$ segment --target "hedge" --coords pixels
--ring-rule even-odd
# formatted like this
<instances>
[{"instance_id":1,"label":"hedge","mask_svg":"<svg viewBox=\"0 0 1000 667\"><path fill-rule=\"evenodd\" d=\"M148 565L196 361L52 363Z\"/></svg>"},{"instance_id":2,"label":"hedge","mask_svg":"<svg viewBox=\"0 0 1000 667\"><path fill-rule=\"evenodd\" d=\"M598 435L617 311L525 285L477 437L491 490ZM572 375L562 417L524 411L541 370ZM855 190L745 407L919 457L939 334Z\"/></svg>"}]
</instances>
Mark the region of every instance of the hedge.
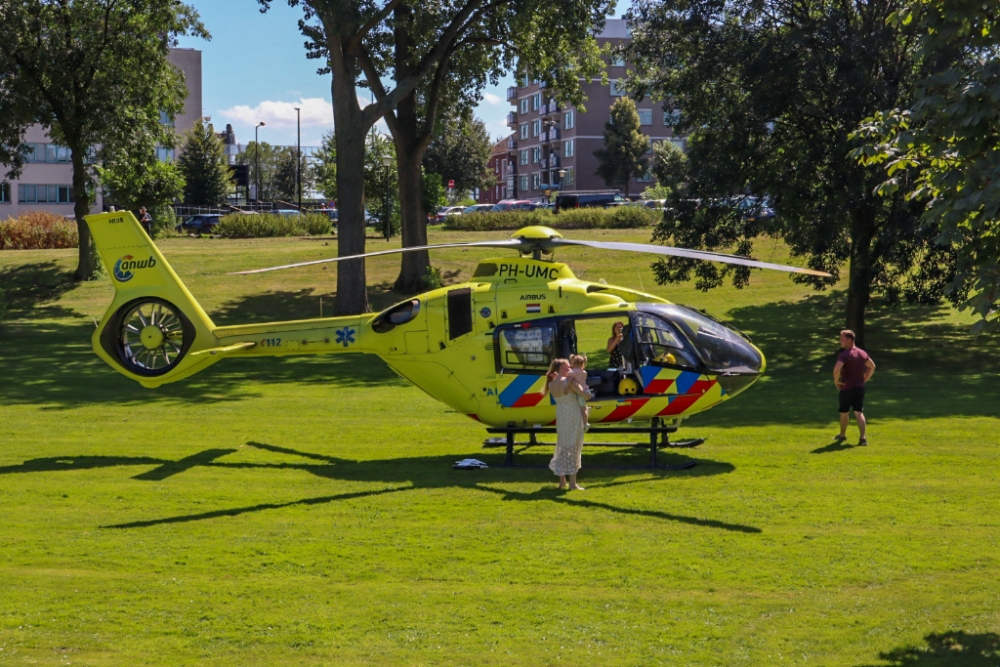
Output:
<instances>
[{"instance_id":1,"label":"hedge","mask_svg":"<svg viewBox=\"0 0 1000 667\"><path fill-rule=\"evenodd\" d=\"M225 238L256 238L327 234L331 232L331 222L328 216L322 214L308 213L297 216L287 216L275 214L248 214L238 213L224 216L213 230L215 234Z\"/></svg>"},{"instance_id":2,"label":"hedge","mask_svg":"<svg viewBox=\"0 0 1000 667\"><path fill-rule=\"evenodd\" d=\"M10 218L0 223L0 250L21 250L75 248L79 245L77 225L75 221L46 211L33 211L16 218Z\"/></svg>"},{"instance_id":3,"label":"hedge","mask_svg":"<svg viewBox=\"0 0 1000 667\"><path fill-rule=\"evenodd\" d=\"M444 223L444 229L460 231L485 231L516 230L527 226L540 225L558 229L619 229L648 227L660 222L661 212L636 206L620 206L607 209L599 208L584 208L563 210L556 214L546 209L539 209L532 211L486 212L447 216Z\"/></svg>"}]
</instances>

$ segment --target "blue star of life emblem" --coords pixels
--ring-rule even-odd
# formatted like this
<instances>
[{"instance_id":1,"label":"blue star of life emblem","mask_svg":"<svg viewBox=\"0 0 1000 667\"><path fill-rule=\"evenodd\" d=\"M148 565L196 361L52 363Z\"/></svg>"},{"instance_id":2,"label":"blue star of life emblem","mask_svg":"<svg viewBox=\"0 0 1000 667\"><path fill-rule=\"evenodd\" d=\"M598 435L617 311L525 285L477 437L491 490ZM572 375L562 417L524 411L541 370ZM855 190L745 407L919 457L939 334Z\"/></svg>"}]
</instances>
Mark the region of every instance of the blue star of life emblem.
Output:
<instances>
[{"instance_id":1,"label":"blue star of life emblem","mask_svg":"<svg viewBox=\"0 0 1000 667\"><path fill-rule=\"evenodd\" d=\"M336 344L342 344L346 349L350 344L355 342L354 336L356 332L352 327L345 327L336 331Z\"/></svg>"}]
</instances>

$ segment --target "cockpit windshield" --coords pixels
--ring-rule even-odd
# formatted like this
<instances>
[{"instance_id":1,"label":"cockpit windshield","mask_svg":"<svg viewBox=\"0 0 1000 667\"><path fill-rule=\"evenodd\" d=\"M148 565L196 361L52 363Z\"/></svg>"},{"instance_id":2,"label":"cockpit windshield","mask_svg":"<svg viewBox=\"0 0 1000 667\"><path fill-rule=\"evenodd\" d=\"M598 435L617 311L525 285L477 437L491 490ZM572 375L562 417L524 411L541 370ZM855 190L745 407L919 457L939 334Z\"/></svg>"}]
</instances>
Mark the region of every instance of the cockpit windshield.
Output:
<instances>
[{"instance_id":1,"label":"cockpit windshield","mask_svg":"<svg viewBox=\"0 0 1000 667\"><path fill-rule=\"evenodd\" d=\"M655 304L647 308L679 328L695 347L703 362L710 370L760 373L764 361L759 351L742 336L725 325L689 309L675 305L665 305Z\"/></svg>"}]
</instances>

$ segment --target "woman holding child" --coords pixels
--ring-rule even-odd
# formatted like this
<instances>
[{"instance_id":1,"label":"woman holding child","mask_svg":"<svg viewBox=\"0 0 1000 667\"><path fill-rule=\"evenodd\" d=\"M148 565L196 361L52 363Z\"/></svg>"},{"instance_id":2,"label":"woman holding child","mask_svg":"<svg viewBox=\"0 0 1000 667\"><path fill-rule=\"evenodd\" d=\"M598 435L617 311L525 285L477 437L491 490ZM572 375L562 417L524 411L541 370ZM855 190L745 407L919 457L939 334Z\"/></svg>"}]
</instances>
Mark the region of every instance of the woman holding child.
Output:
<instances>
[{"instance_id":1,"label":"woman holding child","mask_svg":"<svg viewBox=\"0 0 1000 667\"><path fill-rule=\"evenodd\" d=\"M551 392L556 404L557 412L557 441L555 453L549 465L554 474L559 476L559 489L584 490L577 482L577 473L582 465L582 449L586 422L578 397L591 398L589 390L572 376L570 363L565 359L556 359L550 365L545 384L545 392Z\"/></svg>"}]
</instances>

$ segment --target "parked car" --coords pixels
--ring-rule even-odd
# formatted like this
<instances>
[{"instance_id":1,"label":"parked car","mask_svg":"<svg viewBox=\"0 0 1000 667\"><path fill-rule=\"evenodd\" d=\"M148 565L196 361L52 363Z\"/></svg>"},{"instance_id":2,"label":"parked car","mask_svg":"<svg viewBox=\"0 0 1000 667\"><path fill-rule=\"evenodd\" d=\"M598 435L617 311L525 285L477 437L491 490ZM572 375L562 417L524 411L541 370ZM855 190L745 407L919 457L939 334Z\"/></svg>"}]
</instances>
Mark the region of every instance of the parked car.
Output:
<instances>
[{"instance_id":1,"label":"parked car","mask_svg":"<svg viewBox=\"0 0 1000 667\"><path fill-rule=\"evenodd\" d=\"M646 208L661 210L666 207L666 199L657 199L655 200L643 200L637 203L641 205Z\"/></svg>"},{"instance_id":2,"label":"parked car","mask_svg":"<svg viewBox=\"0 0 1000 667\"><path fill-rule=\"evenodd\" d=\"M498 212L518 210L530 210L533 206L532 202L525 200L502 200L493 206L491 210L493 212Z\"/></svg>"},{"instance_id":3,"label":"parked car","mask_svg":"<svg viewBox=\"0 0 1000 667\"><path fill-rule=\"evenodd\" d=\"M475 204L477 205L470 206L466 208L462 211L462 214L466 214L480 212L488 212L493 208L493 204Z\"/></svg>"},{"instance_id":4,"label":"parked car","mask_svg":"<svg viewBox=\"0 0 1000 667\"><path fill-rule=\"evenodd\" d=\"M751 221L774 218L775 214L773 208L771 208L769 199L765 197L762 199L755 196L748 196L741 199L736 203L736 207L742 218Z\"/></svg>"},{"instance_id":5,"label":"parked car","mask_svg":"<svg viewBox=\"0 0 1000 667\"><path fill-rule=\"evenodd\" d=\"M462 214L466 207L462 206L450 206L448 207L444 207L438 211L433 220L434 224L440 224L450 215L458 215Z\"/></svg>"},{"instance_id":6,"label":"parked car","mask_svg":"<svg viewBox=\"0 0 1000 667\"><path fill-rule=\"evenodd\" d=\"M292 209L279 209L270 211L271 214L280 215L286 217L296 217L301 215L300 211Z\"/></svg>"},{"instance_id":7,"label":"parked car","mask_svg":"<svg viewBox=\"0 0 1000 667\"><path fill-rule=\"evenodd\" d=\"M179 232L183 232L203 234L210 234L214 228L220 222L222 214L197 214L184 219L175 229Z\"/></svg>"},{"instance_id":8,"label":"parked car","mask_svg":"<svg viewBox=\"0 0 1000 667\"><path fill-rule=\"evenodd\" d=\"M561 193L557 195L555 205L556 212L563 209L595 207L599 208L622 203L628 203L628 199L617 191L580 191L569 193Z\"/></svg>"}]
</instances>

